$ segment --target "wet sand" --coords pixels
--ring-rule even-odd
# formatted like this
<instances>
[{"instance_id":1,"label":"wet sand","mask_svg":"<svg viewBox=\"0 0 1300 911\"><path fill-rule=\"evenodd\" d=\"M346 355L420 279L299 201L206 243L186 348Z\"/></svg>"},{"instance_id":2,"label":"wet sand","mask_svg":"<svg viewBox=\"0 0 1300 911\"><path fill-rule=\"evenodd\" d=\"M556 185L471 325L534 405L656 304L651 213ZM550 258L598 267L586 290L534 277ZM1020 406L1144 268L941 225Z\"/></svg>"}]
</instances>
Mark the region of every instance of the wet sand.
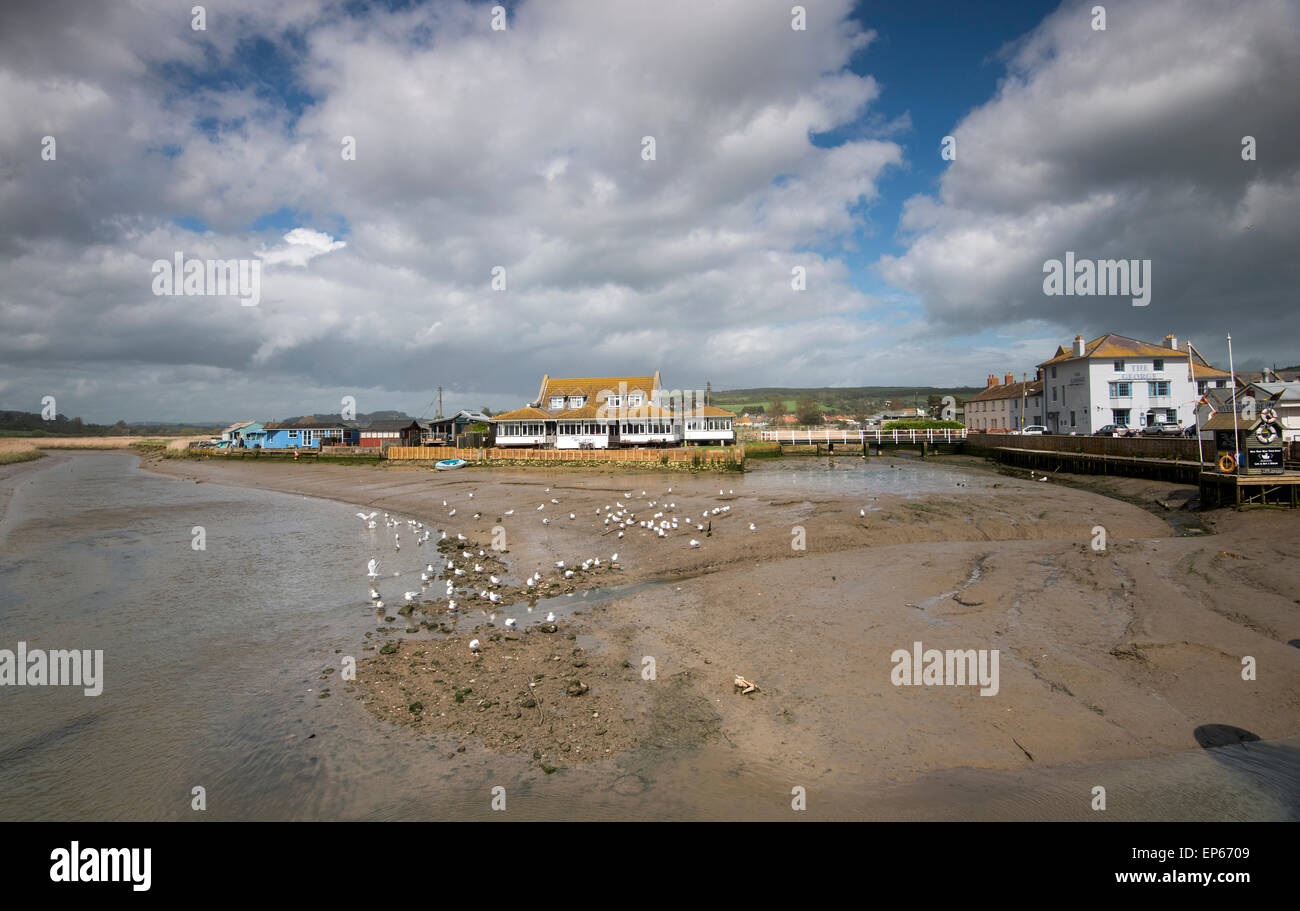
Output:
<instances>
[{"instance_id":1,"label":"wet sand","mask_svg":"<svg viewBox=\"0 0 1300 911\"><path fill-rule=\"evenodd\" d=\"M973 459L932 460L926 467L878 456L869 461L871 473L961 466L962 487L910 496L888 493L888 477L859 496L786 483L781 465L760 463L747 475L472 469L437 474L415 467L264 464L153 460L149 468L178 478L300 493L393 513L486 543L498 524L506 530L505 583L516 590L531 573L619 553L617 581L605 575L570 583L579 609L583 592L627 586L630 592L557 617L558 634L542 634L522 602L497 604L493 613L520 617L520 630L506 637L500 620L478 615L443 642L426 637L362 661L354 689L379 717L557 766L627 750L716 740L747 761L809 784L886 785L949 769L998 770L1153 757L1197 749L1196 728L1228 723L1271 741L1300 732L1300 652L1287 642L1300 638L1300 561L1294 560L1300 513L1277 510L1207 513L1204 534L1176 537L1169 522L1138 505L1073 487L994 472ZM984 697L973 687L892 685L890 654L919 640L928 648L1000 650L1000 692ZM637 527L618 541L596 513L627 502L645 519L671 502L709 529L659 538ZM1189 489L1130 479L1107 479L1113 493L1138 502L1176 502ZM573 672L532 669L573 661L576 647L590 664L579 697L564 694ZM549 714L525 707L520 682L539 673ZM759 693L736 695L736 674L758 683ZM1242 681L1242 657L1255 658L1258 680ZM1096 525L1106 529L1106 551L1092 549ZM474 657L465 645L476 629L483 651ZM807 550L792 550L796 527L803 528ZM640 673L647 655L655 660L655 680ZM538 731L569 723L569 738ZM425 618L437 627L440 607L434 603Z\"/></svg>"}]
</instances>

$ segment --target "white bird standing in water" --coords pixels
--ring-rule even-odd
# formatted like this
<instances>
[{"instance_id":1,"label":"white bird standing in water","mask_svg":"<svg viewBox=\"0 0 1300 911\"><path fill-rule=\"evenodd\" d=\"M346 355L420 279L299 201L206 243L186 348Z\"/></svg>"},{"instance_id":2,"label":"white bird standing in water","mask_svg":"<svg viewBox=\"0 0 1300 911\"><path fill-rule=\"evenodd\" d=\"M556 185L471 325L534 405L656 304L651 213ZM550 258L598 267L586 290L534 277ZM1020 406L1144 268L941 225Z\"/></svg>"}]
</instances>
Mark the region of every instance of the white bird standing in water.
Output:
<instances>
[{"instance_id":1,"label":"white bird standing in water","mask_svg":"<svg viewBox=\"0 0 1300 911\"><path fill-rule=\"evenodd\" d=\"M513 618L509 618L504 621L504 626L508 629L513 629L517 626L517 621Z\"/></svg>"},{"instance_id":2,"label":"white bird standing in water","mask_svg":"<svg viewBox=\"0 0 1300 911\"><path fill-rule=\"evenodd\" d=\"M368 576L372 579L377 578L378 573L377 570L379 565L377 559L373 558L368 561Z\"/></svg>"},{"instance_id":3,"label":"white bird standing in water","mask_svg":"<svg viewBox=\"0 0 1300 911\"><path fill-rule=\"evenodd\" d=\"M546 619L548 623L553 623L555 620L555 616L553 612L548 614Z\"/></svg>"},{"instance_id":4,"label":"white bird standing in water","mask_svg":"<svg viewBox=\"0 0 1300 911\"><path fill-rule=\"evenodd\" d=\"M370 599L373 601L377 601L380 599L380 595L374 587L371 587L370 592Z\"/></svg>"}]
</instances>

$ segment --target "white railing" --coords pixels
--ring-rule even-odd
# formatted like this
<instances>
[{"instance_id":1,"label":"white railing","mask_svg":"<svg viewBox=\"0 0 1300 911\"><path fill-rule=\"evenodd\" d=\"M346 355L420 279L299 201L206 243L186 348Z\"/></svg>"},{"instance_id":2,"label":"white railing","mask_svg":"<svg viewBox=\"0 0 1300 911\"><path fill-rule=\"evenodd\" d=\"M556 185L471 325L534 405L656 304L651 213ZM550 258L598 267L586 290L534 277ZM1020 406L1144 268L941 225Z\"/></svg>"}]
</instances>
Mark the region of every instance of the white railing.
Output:
<instances>
[{"instance_id":1,"label":"white railing","mask_svg":"<svg viewBox=\"0 0 1300 911\"><path fill-rule=\"evenodd\" d=\"M841 429L771 430L761 431L761 441L771 442L813 444L818 443L830 443L861 444L865 442L886 443L950 442L967 439L967 428L956 429L900 430L855 430Z\"/></svg>"}]
</instances>

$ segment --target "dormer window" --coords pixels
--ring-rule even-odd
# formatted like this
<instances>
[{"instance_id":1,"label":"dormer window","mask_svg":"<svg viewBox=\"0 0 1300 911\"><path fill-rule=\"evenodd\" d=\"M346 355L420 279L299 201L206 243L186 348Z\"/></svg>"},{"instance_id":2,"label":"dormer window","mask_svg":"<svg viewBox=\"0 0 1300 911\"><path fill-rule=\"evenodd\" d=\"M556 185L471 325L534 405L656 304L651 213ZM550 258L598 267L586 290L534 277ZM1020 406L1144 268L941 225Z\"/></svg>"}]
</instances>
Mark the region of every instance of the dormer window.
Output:
<instances>
[{"instance_id":1,"label":"dormer window","mask_svg":"<svg viewBox=\"0 0 1300 911\"><path fill-rule=\"evenodd\" d=\"M585 404L586 396L569 396L569 408L580 408Z\"/></svg>"},{"instance_id":2,"label":"dormer window","mask_svg":"<svg viewBox=\"0 0 1300 911\"><path fill-rule=\"evenodd\" d=\"M643 401L643 395L640 393L628 393L628 407L637 407L641 405Z\"/></svg>"},{"instance_id":3,"label":"dormer window","mask_svg":"<svg viewBox=\"0 0 1300 911\"><path fill-rule=\"evenodd\" d=\"M550 399L550 409L562 409L564 406L565 396L552 396Z\"/></svg>"},{"instance_id":4,"label":"dormer window","mask_svg":"<svg viewBox=\"0 0 1300 911\"><path fill-rule=\"evenodd\" d=\"M1153 366L1153 370L1158 372L1164 370L1164 359L1154 359Z\"/></svg>"},{"instance_id":5,"label":"dormer window","mask_svg":"<svg viewBox=\"0 0 1300 911\"><path fill-rule=\"evenodd\" d=\"M609 395L606 399L606 405L610 407L620 407L622 404L622 397L619 395Z\"/></svg>"}]
</instances>

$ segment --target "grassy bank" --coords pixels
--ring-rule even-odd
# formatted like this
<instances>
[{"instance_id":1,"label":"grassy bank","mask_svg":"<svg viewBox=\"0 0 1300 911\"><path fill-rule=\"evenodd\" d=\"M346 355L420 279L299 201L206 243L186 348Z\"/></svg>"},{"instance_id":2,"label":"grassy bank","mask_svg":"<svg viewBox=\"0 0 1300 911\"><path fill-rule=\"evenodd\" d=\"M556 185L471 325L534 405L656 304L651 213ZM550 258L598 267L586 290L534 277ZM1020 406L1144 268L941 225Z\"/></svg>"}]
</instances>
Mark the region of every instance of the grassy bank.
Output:
<instances>
[{"instance_id":1,"label":"grassy bank","mask_svg":"<svg viewBox=\"0 0 1300 911\"><path fill-rule=\"evenodd\" d=\"M29 461L41 458L46 454L39 450L31 449L23 450L0 452L0 465L11 464Z\"/></svg>"}]
</instances>

